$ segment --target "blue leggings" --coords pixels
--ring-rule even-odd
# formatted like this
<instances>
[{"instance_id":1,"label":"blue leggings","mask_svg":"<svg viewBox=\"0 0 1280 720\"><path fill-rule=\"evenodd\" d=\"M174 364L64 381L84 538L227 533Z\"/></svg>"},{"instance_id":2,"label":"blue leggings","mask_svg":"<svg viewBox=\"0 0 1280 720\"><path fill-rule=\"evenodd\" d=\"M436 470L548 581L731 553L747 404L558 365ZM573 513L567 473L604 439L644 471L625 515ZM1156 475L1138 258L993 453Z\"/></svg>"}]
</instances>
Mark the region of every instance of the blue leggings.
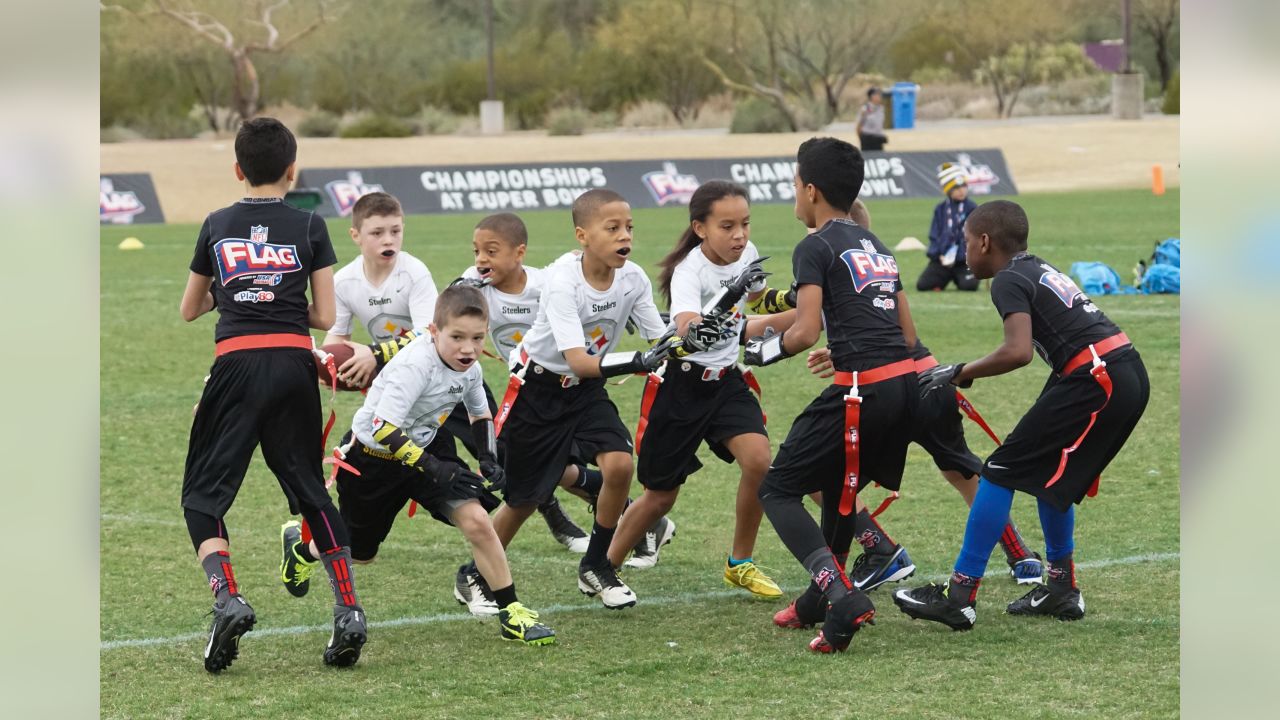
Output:
<instances>
[{"instance_id":1,"label":"blue leggings","mask_svg":"<svg viewBox=\"0 0 1280 720\"><path fill-rule=\"evenodd\" d=\"M990 556L1008 522L1014 491L994 484L982 477L967 522L963 545L955 565L955 571L971 577L981 578L985 572ZM1074 547L1074 505L1063 513L1041 499L1038 503L1039 515L1046 542L1046 558L1051 562L1064 559L1072 554Z\"/></svg>"}]
</instances>

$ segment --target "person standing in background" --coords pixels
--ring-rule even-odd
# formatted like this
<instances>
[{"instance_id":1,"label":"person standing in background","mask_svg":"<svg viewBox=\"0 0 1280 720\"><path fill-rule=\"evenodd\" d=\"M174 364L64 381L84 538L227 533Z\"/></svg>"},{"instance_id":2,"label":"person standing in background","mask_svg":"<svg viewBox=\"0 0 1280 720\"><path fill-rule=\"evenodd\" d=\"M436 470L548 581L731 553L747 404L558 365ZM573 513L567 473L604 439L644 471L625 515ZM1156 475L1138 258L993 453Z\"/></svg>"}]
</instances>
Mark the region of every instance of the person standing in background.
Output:
<instances>
[{"instance_id":1,"label":"person standing in background","mask_svg":"<svg viewBox=\"0 0 1280 720\"><path fill-rule=\"evenodd\" d=\"M881 151L888 140L884 133L885 113L882 93L877 87L870 87L867 92L867 102L861 107L858 118L857 125L860 147L863 152L872 151Z\"/></svg>"}]
</instances>

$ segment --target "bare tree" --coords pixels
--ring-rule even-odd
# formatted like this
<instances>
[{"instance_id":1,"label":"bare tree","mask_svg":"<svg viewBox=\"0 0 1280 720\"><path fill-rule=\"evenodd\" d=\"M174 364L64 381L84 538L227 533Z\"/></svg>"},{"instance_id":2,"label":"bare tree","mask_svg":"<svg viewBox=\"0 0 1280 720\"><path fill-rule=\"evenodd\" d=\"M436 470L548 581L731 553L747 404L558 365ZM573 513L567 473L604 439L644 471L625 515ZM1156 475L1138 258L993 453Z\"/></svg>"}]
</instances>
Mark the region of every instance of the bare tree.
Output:
<instances>
[{"instance_id":1,"label":"bare tree","mask_svg":"<svg viewBox=\"0 0 1280 720\"><path fill-rule=\"evenodd\" d=\"M717 24L729 30L728 62L720 63L704 54L700 59L719 77L725 88L765 98L779 110L793 131L800 129L802 115L817 114L817 120L825 123L837 118L845 108L845 91L849 82L883 56L905 16L891 4L870 0L814 0L743 2L736 0L711 0L723 16Z\"/></svg>"},{"instance_id":2,"label":"bare tree","mask_svg":"<svg viewBox=\"0 0 1280 720\"><path fill-rule=\"evenodd\" d=\"M282 52L335 17L333 10L334 0L314 0L314 18L284 39L274 19L275 13L290 4L290 0L274 0L268 4L260 1L237 3L234 7L252 15L245 17L219 19L207 12L191 7L192 3L185 3L180 6L167 0L150 0L142 11L123 6L100 4L100 10L126 12L142 17L161 17L181 25L195 35L219 48L230 62L232 73L231 101L235 116L240 119L250 119L258 113L260 98L260 83L253 55ZM260 31L250 40L248 30L237 32L232 30L233 24L261 27ZM203 100L207 93L200 92L208 115L208 102Z\"/></svg>"},{"instance_id":3,"label":"bare tree","mask_svg":"<svg viewBox=\"0 0 1280 720\"><path fill-rule=\"evenodd\" d=\"M1159 72L1162 92L1166 90L1172 75L1171 44L1172 37L1178 25L1180 6L1179 0L1139 0L1134 9L1134 18L1139 28L1150 36L1155 46L1156 61Z\"/></svg>"}]
</instances>

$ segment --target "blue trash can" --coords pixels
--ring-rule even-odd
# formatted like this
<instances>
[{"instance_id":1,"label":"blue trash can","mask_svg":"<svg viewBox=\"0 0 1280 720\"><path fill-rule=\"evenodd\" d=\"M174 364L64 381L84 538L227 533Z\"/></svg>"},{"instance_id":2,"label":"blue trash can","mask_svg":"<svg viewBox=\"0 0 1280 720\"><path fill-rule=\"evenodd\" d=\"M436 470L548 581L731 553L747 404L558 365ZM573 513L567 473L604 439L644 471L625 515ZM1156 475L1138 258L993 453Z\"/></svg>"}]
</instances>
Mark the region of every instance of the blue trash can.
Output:
<instances>
[{"instance_id":1,"label":"blue trash can","mask_svg":"<svg viewBox=\"0 0 1280 720\"><path fill-rule=\"evenodd\" d=\"M897 130L914 128L916 100L919 89L918 84L907 82L896 82L891 89L891 99L893 118L893 128Z\"/></svg>"}]
</instances>

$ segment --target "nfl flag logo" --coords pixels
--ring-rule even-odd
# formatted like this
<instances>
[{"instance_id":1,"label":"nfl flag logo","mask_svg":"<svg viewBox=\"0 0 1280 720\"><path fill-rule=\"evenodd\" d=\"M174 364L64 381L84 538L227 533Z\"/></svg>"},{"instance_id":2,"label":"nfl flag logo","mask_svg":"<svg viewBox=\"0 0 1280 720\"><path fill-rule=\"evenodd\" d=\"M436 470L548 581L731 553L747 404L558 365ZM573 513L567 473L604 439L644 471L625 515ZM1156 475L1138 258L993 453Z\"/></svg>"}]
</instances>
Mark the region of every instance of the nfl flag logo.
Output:
<instances>
[{"instance_id":1,"label":"nfl flag logo","mask_svg":"<svg viewBox=\"0 0 1280 720\"><path fill-rule=\"evenodd\" d=\"M255 243L261 244L267 242L268 236L268 228L265 226L251 226L250 240Z\"/></svg>"}]
</instances>

